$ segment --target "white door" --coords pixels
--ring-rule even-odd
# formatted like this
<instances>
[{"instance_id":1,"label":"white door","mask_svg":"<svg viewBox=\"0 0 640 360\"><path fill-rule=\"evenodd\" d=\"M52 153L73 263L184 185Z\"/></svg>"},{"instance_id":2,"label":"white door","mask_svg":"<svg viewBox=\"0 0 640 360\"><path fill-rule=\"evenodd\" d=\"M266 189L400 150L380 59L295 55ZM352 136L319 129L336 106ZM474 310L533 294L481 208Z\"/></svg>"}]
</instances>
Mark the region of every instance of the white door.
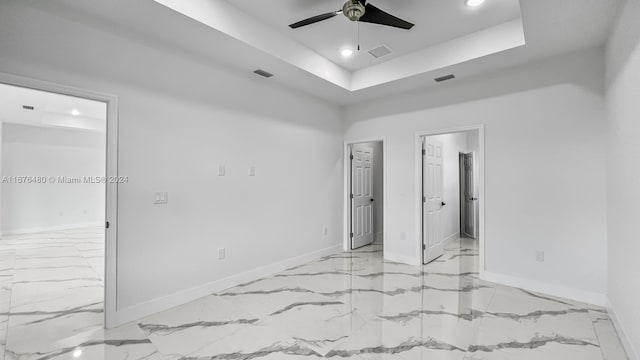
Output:
<instances>
[{"instance_id":1,"label":"white door","mask_svg":"<svg viewBox=\"0 0 640 360\"><path fill-rule=\"evenodd\" d=\"M444 250L442 224L443 216L442 214L445 204L443 200L443 146L441 142L432 140L427 137L423 143L423 247L423 260L425 264L430 262L443 255Z\"/></svg>"},{"instance_id":2,"label":"white door","mask_svg":"<svg viewBox=\"0 0 640 360\"><path fill-rule=\"evenodd\" d=\"M366 145L357 144L352 146L351 160L351 247L354 249L373 243L373 204L374 200L373 195L373 148Z\"/></svg>"},{"instance_id":3,"label":"white door","mask_svg":"<svg viewBox=\"0 0 640 360\"><path fill-rule=\"evenodd\" d=\"M476 214L476 199L474 196L475 183L474 185L474 164L473 153L464 154L464 195L465 205L463 210L464 212L464 233L472 238L476 238L475 224Z\"/></svg>"}]
</instances>

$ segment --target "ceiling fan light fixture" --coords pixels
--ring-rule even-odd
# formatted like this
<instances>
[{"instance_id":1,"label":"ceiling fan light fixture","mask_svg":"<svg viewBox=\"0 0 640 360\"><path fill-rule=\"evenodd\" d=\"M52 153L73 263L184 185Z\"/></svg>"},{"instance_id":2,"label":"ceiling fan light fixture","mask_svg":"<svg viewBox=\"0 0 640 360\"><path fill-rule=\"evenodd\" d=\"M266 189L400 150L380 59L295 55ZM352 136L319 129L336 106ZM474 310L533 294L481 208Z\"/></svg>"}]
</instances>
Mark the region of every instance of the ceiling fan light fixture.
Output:
<instances>
[{"instance_id":1,"label":"ceiling fan light fixture","mask_svg":"<svg viewBox=\"0 0 640 360\"><path fill-rule=\"evenodd\" d=\"M365 13L365 7L357 0L348 0L343 6L342 12L349 20L354 21L358 21Z\"/></svg>"},{"instance_id":2,"label":"ceiling fan light fixture","mask_svg":"<svg viewBox=\"0 0 640 360\"><path fill-rule=\"evenodd\" d=\"M289 25L290 28L295 29L327 20L333 18L341 13L351 21L358 22L362 22L392 27L400 29L409 30L415 25L382 10L364 0L346 0L341 10L333 11L317 15L294 23Z\"/></svg>"},{"instance_id":3,"label":"ceiling fan light fixture","mask_svg":"<svg viewBox=\"0 0 640 360\"><path fill-rule=\"evenodd\" d=\"M469 7L476 7L481 5L486 1L484 0L466 0L465 4Z\"/></svg>"}]
</instances>

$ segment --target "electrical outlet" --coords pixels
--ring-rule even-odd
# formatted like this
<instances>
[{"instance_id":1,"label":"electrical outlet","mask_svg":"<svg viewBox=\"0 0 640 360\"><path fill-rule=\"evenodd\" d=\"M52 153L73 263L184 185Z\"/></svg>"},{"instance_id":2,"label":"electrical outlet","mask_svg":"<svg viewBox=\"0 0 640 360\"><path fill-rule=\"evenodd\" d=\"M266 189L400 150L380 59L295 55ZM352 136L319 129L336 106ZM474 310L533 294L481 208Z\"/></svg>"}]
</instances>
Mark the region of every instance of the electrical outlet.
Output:
<instances>
[{"instance_id":1,"label":"electrical outlet","mask_svg":"<svg viewBox=\"0 0 640 360\"><path fill-rule=\"evenodd\" d=\"M168 193L166 192L156 192L154 195L154 204L159 204L157 205L163 204L167 204L168 202Z\"/></svg>"},{"instance_id":2,"label":"electrical outlet","mask_svg":"<svg viewBox=\"0 0 640 360\"><path fill-rule=\"evenodd\" d=\"M545 252L543 251L537 251L536 254L536 260L539 262L544 262L545 260Z\"/></svg>"},{"instance_id":3,"label":"electrical outlet","mask_svg":"<svg viewBox=\"0 0 640 360\"><path fill-rule=\"evenodd\" d=\"M222 248L218 249L218 259L221 260L225 259L226 257L226 250L225 248Z\"/></svg>"}]
</instances>

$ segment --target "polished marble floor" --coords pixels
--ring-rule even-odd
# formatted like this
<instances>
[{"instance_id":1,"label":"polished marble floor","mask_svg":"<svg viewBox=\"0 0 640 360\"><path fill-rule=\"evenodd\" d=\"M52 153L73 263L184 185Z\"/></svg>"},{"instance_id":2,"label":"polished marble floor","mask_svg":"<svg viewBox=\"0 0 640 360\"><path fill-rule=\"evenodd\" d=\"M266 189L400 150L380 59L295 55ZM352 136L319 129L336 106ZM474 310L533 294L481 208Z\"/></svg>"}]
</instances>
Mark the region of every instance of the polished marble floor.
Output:
<instances>
[{"instance_id":1,"label":"polished marble floor","mask_svg":"<svg viewBox=\"0 0 640 360\"><path fill-rule=\"evenodd\" d=\"M478 252L473 240L461 239L449 245L443 257L422 268L383 261L381 245L372 245L356 251L329 256L140 320L135 323L111 330L102 330L102 233L96 230L15 236L0 243L2 293L0 300L0 339L7 360L29 360L88 359L92 360L317 359L349 359L360 360L383 359L411 360L478 359L598 359L617 360L626 358L609 317L602 308L481 281L477 278Z\"/></svg>"}]
</instances>

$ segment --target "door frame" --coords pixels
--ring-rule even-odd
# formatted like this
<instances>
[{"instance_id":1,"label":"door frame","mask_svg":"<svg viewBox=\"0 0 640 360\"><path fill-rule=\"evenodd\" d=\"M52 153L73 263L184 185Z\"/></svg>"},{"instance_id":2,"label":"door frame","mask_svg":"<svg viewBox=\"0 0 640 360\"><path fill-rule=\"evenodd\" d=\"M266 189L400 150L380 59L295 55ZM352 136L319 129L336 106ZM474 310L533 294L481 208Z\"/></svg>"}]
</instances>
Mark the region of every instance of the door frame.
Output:
<instances>
[{"instance_id":1,"label":"door frame","mask_svg":"<svg viewBox=\"0 0 640 360\"><path fill-rule=\"evenodd\" d=\"M479 148L476 161L478 161L478 170L479 206L478 204L479 220L478 228L479 254L479 274L481 278L484 274L485 270L485 251L486 247L485 230L485 124L473 125L433 130L419 131L415 133L414 147L415 173L415 235L415 250L420 264L424 264L422 225L422 137L464 132L477 130L479 138Z\"/></svg>"},{"instance_id":2,"label":"door frame","mask_svg":"<svg viewBox=\"0 0 640 360\"><path fill-rule=\"evenodd\" d=\"M459 210L460 208L459 215L460 219L459 220L459 234L462 235L464 227L463 214L463 205L465 201L464 199L463 188L462 186L463 182L463 167L464 153L460 152L458 154L458 165L459 185L460 183L459 192Z\"/></svg>"},{"instance_id":3,"label":"door frame","mask_svg":"<svg viewBox=\"0 0 640 360\"><path fill-rule=\"evenodd\" d=\"M383 201L383 239L387 238L387 155L387 142L386 137L377 137L373 138L369 138L345 141L343 147L343 165L344 163L343 177L344 181L343 188L343 251L351 251L351 245L350 232L351 226L350 191L351 179L350 146L356 144L375 142L382 142L383 154ZM387 254L387 241L383 241L383 254Z\"/></svg>"},{"instance_id":4,"label":"door frame","mask_svg":"<svg viewBox=\"0 0 640 360\"><path fill-rule=\"evenodd\" d=\"M118 177L118 97L114 95L60 84L17 75L8 73L0 72L0 83L10 85L97 101L105 103L107 108L106 125L106 166L105 173L106 177ZM117 268L118 190L117 182L105 183L105 222L109 221L109 228L105 230L105 265L104 288L104 327L109 328L116 326L117 300Z\"/></svg>"}]
</instances>

